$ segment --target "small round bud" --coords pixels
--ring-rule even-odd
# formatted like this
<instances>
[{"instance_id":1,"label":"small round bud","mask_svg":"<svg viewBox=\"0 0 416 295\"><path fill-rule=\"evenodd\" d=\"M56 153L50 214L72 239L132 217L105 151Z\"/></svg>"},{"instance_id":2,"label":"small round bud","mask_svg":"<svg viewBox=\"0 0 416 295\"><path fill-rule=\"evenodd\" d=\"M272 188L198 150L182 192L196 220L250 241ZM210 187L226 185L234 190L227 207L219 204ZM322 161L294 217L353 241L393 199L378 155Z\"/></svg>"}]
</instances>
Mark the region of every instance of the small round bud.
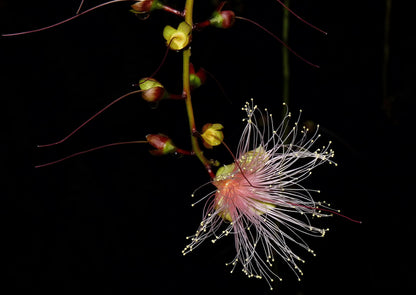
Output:
<instances>
[{"instance_id":1,"label":"small round bud","mask_svg":"<svg viewBox=\"0 0 416 295\"><path fill-rule=\"evenodd\" d=\"M150 134L146 136L146 139L150 145L151 145L157 150L151 150L150 153L154 155L163 155L175 152L177 148L173 143L171 139L167 136L162 134Z\"/></svg>"},{"instance_id":2,"label":"small round bud","mask_svg":"<svg viewBox=\"0 0 416 295\"><path fill-rule=\"evenodd\" d=\"M206 82L206 73L204 69L202 68L200 68L196 73L194 67L191 63L190 68L190 80L191 88L194 89L198 88L199 87Z\"/></svg>"},{"instance_id":3,"label":"small round bud","mask_svg":"<svg viewBox=\"0 0 416 295\"><path fill-rule=\"evenodd\" d=\"M163 4L162 6L159 1L155 0L141 0L139 1L138 1L132 5L131 6L132 10L130 11L137 14L147 13L151 12L153 10L162 8Z\"/></svg>"},{"instance_id":4,"label":"small round bud","mask_svg":"<svg viewBox=\"0 0 416 295\"><path fill-rule=\"evenodd\" d=\"M161 83L156 80L152 78L144 78L140 80L139 85L141 90L143 90L142 94L142 98L147 101L150 102L157 102L167 97L168 95L167 91L166 91Z\"/></svg>"},{"instance_id":5,"label":"small round bud","mask_svg":"<svg viewBox=\"0 0 416 295\"><path fill-rule=\"evenodd\" d=\"M229 10L224 10L226 11L215 11L212 16L210 20L209 20L211 25L216 27L219 28L227 29L231 27L234 23L235 21L235 14L233 11Z\"/></svg>"}]
</instances>

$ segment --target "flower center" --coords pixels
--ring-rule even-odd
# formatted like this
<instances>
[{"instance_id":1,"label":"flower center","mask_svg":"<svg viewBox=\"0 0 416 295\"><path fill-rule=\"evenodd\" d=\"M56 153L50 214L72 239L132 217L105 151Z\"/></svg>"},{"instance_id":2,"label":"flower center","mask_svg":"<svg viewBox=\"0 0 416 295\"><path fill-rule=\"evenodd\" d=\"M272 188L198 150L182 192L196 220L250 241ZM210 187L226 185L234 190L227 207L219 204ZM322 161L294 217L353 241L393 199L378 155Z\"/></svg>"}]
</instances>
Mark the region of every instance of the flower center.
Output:
<instances>
[{"instance_id":1,"label":"flower center","mask_svg":"<svg viewBox=\"0 0 416 295\"><path fill-rule=\"evenodd\" d=\"M248 183L246 176L239 172L235 172L223 178L217 177L218 181L213 182L218 189L215 195L214 208L219 211L218 215L225 220L232 222L236 218L234 217L242 214L253 221L263 214L268 212L276 206L269 200L265 199L259 191Z\"/></svg>"},{"instance_id":2,"label":"flower center","mask_svg":"<svg viewBox=\"0 0 416 295\"><path fill-rule=\"evenodd\" d=\"M241 181L237 175L236 175L231 178L223 180L217 181L215 184L218 189L215 196L215 209L220 210L219 216L226 220L232 222L233 218L232 217L236 211L239 206L238 205L241 201L242 195L240 191L241 187Z\"/></svg>"}]
</instances>

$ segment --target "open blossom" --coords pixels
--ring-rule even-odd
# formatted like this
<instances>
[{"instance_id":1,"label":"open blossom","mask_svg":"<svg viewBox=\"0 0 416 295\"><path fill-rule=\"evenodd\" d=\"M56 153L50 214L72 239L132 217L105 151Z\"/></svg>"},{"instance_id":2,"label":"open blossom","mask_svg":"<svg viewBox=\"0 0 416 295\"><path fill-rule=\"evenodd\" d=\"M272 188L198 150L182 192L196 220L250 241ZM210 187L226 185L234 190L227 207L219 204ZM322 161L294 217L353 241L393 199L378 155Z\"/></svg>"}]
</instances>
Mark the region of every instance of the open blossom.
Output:
<instances>
[{"instance_id":1,"label":"open blossom","mask_svg":"<svg viewBox=\"0 0 416 295\"><path fill-rule=\"evenodd\" d=\"M167 45L173 50L181 50L188 46L191 40L191 36L192 30L191 26L185 22L181 22L176 30L175 28L174 28L168 25L164 27L163 35L166 41L167 41Z\"/></svg>"},{"instance_id":2,"label":"open blossom","mask_svg":"<svg viewBox=\"0 0 416 295\"><path fill-rule=\"evenodd\" d=\"M327 230L313 226L311 218L325 215L321 211L329 211L326 206L313 200L311 193L318 191L305 188L301 182L311 174L311 170L323 163L332 163L333 151L328 147L314 148L315 142L320 136L315 130L312 134L306 127L299 127L299 116L292 128L290 124L291 114L287 113L284 119L278 126L274 126L272 116L267 110L263 112L251 102L246 104L243 110L247 113L246 125L241 138L234 163L221 167L211 183L217 188L198 201L207 199L203 214L203 219L196 233L188 238L192 241L183 249L183 254L187 254L198 246L206 239L210 239L213 243L224 236L234 236L236 255L227 265L231 265L231 272L240 264L244 273L250 277L265 278L271 288L274 278L280 278L273 270L273 261L278 257L285 261L298 277L303 274L298 265L304 260L291 248L303 248L307 251L314 253L300 235L304 234L314 236L323 236Z\"/></svg>"}]
</instances>

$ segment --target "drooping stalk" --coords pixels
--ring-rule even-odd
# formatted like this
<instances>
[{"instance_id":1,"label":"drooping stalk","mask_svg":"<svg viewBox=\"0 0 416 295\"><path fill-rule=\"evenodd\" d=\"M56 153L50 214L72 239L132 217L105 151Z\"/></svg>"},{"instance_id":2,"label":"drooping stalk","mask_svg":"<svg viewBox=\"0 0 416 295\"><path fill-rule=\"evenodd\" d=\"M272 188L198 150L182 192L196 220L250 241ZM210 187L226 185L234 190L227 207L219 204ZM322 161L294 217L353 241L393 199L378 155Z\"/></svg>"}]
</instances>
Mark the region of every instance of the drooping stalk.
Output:
<instances>
[{"instance_id":1,"label":"drooping stalk","mask_svg":"<svg viewBox=\"0 0 416 295\"><path fill-rule=\"evenodd\" d=\"M97 5L82 12L80 12L80 11L82 7L83 3L82 1L75 15L57 23L44 27L37 29L26 31L15 33L1 34L2 37L8 37L22 35L38 32L39 32L53 28L59 26L79 17L92 11L97 9L114 3L132 1L130 0L114 0L106 2L105 2L101 4Z\"/></svg>"},{"instance_id":2,"label":"drooping stalk","mask_svg":"<svg viewBox=\"0 0 416 295\"><path fill-rule=\"evenodd\" d=\"M205 167L207 171L212 178L215 177L208 159L206 159L199 145L197 135L196 137L197 130L195 122L194 114L193 110L191 94L190 77L190 64L191 48L189 47L183 51L183 92L186 98L185 101L191 136L192 150ZM185 4L185 9L184 13L185 17L185 22L193 28L193 10L194 0L187 0Z\"/></svg>"}]
</instances>

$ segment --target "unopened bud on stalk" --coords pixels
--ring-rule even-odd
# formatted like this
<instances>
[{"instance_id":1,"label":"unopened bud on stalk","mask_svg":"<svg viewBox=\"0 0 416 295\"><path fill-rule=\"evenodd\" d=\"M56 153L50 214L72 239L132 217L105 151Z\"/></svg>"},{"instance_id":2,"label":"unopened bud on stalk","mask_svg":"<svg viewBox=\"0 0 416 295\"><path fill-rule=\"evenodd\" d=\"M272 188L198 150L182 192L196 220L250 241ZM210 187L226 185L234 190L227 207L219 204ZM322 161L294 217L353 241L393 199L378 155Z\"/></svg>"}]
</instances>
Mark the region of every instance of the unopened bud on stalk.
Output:
<instances>
[{"instance_id":1,"label":"unopened bud on stalk","mask_svg":"<svg viewBox=\"0 0 416 295\"><path fill-rule=\"evenodd\" d=\"M148 102L157 102L167 97L169 95L168 94L164 87L161 83L156 80L152 78L144 78L140 80L139 85L141 90L143 90L142 94L142 98Z\"/></svg>"},{"instance_id":2,"label":"unopened bud on stalk","mask_svg":"<svg viewBox=\"0 0 416 295\"><path fill-rule=\"evenodd\" d=\"M152 150L149 152L153 155L165 155L170 153L174 153L177 149L177 148L169 137L165 135L161 134L150 134L146 136L146 138L149 144L153 146L157 150Z\"/></svg>"},{"instance_id":3,"label":"unopened bud on stalk","mask_svg":"<svg viewBox=\"0 0 416 295\"><path fill-rule=\"evenodd\" d=\"M206 148L212 148L213 146L217 146L221 144L224 138L224 135L222 131L223 127L221 124L217 123L214 124L208 123L203 126L203 127L201 136L203 140L203 143Z\"/></svg>"},{"instance_id":4,"label":"unopened bud on stalk","mask_svg":"<svg viewBox=\"0 0 416 295\"><path fill-rule=\"evenodd\" d=\"M194 89L198 88L199 87L206 82L206 73L204 69L202 68L200 68L196 73L194 67L191 63L190 65L190 80L191 88Z\"/></svg>"},{"instance_id":5,"label":"unopened bud on stalk","mask_svg":"<svg viewBox=\"0 0 416 295\"><path fill-rule=\"evenodd\" d=\"M155 0L141 0L139 1L138 1L132 5L131 4L132 10L130 11L137 14L148 13L152 11L152 10L159 9L163 8L163 6L159 1Z\"/></svg>"},{"instance_id":6,"label":"unopened bud on stalk","mask_svg":"<svg viewBox=\"0 0 416 295\"><path fill-rule=\"evenodd\" d=\"M226 10L222 11L215 11L212 15L211 19L208 21L211 23L209 24L218 28L228 29L229 28L234 24L235 20L235 14L233 11L229 10Z\"/></svg>"}]
</instances>

